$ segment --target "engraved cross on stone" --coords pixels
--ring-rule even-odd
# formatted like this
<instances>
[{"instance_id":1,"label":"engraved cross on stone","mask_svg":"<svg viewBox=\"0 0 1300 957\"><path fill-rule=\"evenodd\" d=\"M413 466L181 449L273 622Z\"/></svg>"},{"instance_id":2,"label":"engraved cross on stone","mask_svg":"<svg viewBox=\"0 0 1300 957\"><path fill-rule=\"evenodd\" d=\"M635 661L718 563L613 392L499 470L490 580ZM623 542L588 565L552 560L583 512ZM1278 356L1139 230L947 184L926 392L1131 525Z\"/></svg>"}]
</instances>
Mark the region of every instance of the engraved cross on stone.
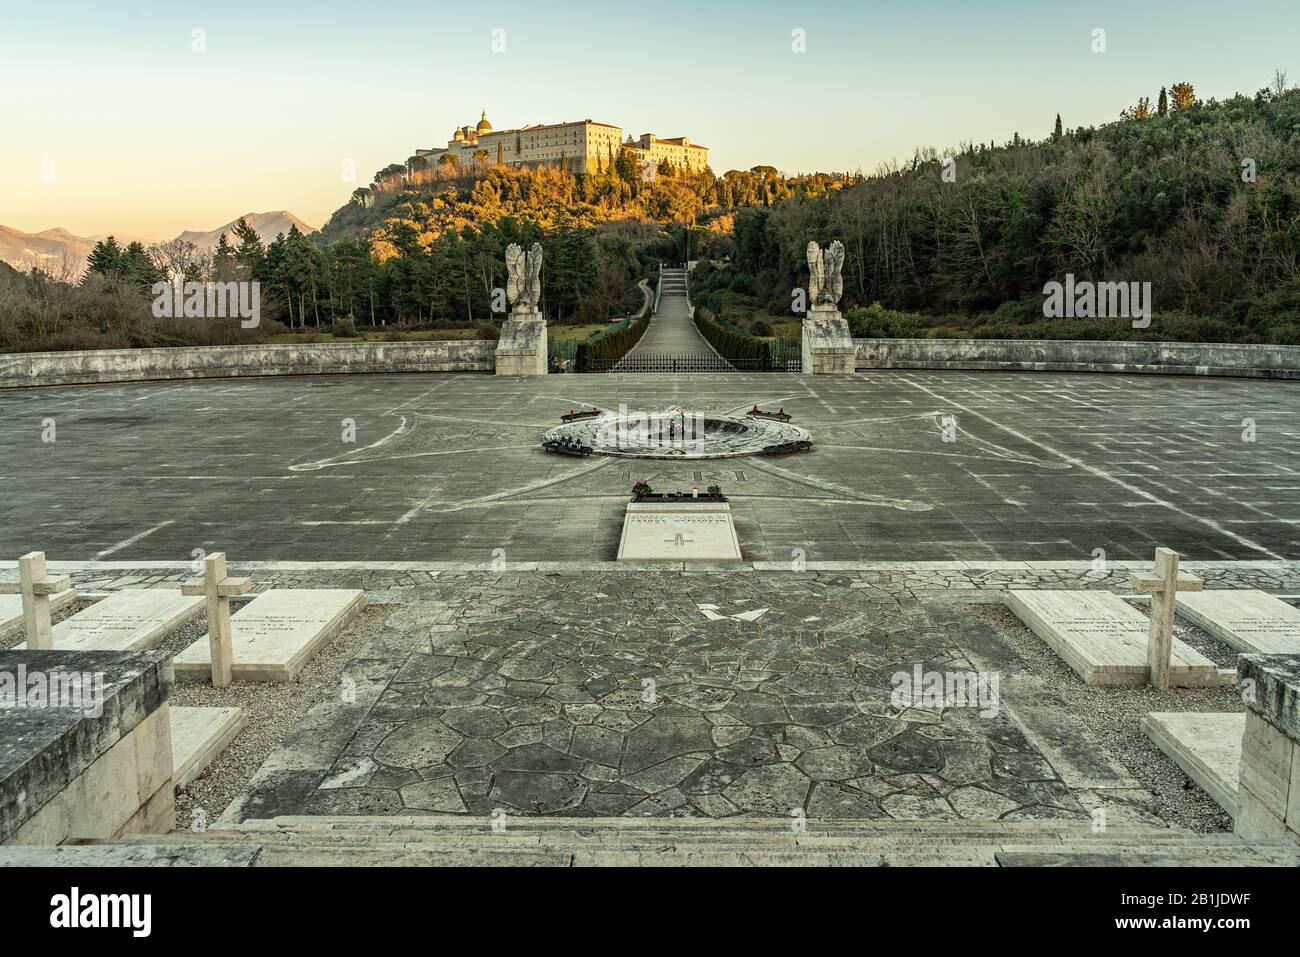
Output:
<instances>
[{"instance_id":1,"label":"engraved cross on stone","mask_svg":"<svg viewBox=\"0 0 1300 957\"><path fill-rule=\"evenodd\" d=\"M32 552L18 558L19 582L0 582L0 594L18 594L22 596L22 606L27 646L29 650L53 650L52 632L49 597L71 587L70 576L51 576L47 573L45 553L41 552Z\"/></svg>"},{"instance_id":2,"label":"engraved cross on stone","mask_svg":"<svg viewBox=\"0 0 1300 957\"><path fill-rule=\"evenodd\" d=\"M668 544L672 544L676 546L683 546L687 544L693 544L695 540L686 538L684 532L676 532L673 538L664 540Z\"/></svg>"},{"instance_id":3,"label":"engraved cross on stone","mask_svg":"<svg viewBox=\"0 0 1300 957\"><path fill-rule=\"evenodd\" d=\"M1179 555L1170 549L1157 548L1153 574L1137 574L1130 577L1130 584L1135 590L1152 594L1152 603L1148 650L1148 660L1151 686L1164 691L1169 687L1173 632L1177 591L1202 591L1203 580L1188 573L1179 571Z\"/></svg>"},{"instance_id":4,"label":"engraved cross on stone","mask_svg":"<svg viewBox=\"0 0 1300 957\"><path fill-rule=\"evenodd\" d=\"M182 594L205 596L208 620L212 684L216 687L227 687L232 681L233 659L230 618L230 597L247 593L252 587L251 578L232 578L227 575L225 553L217 552L204 558L204 578L200 581L183 583Z\"/></svg>"}]
</instances>

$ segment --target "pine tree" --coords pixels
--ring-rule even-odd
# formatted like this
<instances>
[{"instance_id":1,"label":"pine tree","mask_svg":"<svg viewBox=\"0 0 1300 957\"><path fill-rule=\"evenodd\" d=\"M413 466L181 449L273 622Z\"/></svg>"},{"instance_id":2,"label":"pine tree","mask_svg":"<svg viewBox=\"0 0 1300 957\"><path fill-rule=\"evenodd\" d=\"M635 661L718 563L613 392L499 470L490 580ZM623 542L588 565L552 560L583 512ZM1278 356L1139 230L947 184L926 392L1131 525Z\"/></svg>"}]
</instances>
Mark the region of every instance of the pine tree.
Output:
<instances>
[{"instance_id":1,"label":"pine tree","mask_svg":"<svg viewBox=\"0 0 1300 957\"><path fill-rule=\"evenodd\" d=\"M1162 87L1159 94L1157 109L1157 114L1162 117L1167 115L1168 109L1168 98L1166 88Z\"/></svg>"},{"instance_id":2,"label":"pine tree","mask_svg":"<svg viewBox=\"0 0 1300 957\"><path fill-rule=\"evenodd\" d=\"M149 256L147 251L141 242L134 241L127 246L120 259L121 272L123 276L142 286L149 287L165 278L161 271Z\"/></svg>"},{"instance_id":3,"label":"pine tree","mask_svg":"<svg viewBox=\"0 0 1300 957\"><path fill-rule=\"evenodd\" d=\"M1063 135L1063 131L1062 120L1059 112L1056 116L1054 128L1053 139L1059 141Z\"/></svg>"},{"instance_id":4,"label":"pine tree","mask_svg":"<svg viewBox=\"0 0 1300 957\"><path fill-rule=\"evenodd\" d=\"M1195 102L1195 95L1193 85L1187 82L1181 82L1173 85L1170 90L1173 96L1172 108L1176 110L1183 110L1191 107Z\"/></svg>"},{"instance_id":5,"label":"pine tree","mask_svg":"<svg viewBox=\"0 0 1300 957\"><path fill-rule=\"evenodd\" d=\"M235 252L228 240L226 233L221 232L214 254L213 263L213 277L215 281L225 282L233 280L236 270Z\"/></svg>"},{"instance_id":6,"label":"pine tree","mask_svg":"<svg viewBox=\"0 0 1300 957\"><path fill-rule=\"evenodd\" d=\"M114 236L110 235L107 239L98 241L87 258L88 272L93 272L109 278L119 275L122 270L124 251L117 242Z\"/></svg>"},{"instance_id":7,"label":"pine tree","mask_svg":"<svg viewBox=\"0 0 1300 957\"><path fill-rule=\"evenodd\" d=\"M238 242L235 257L247 279L260 278L261 268L265 259L265 248L257 231L242 216L235 226L233 231Z\"/></svg>"}]
</instances>

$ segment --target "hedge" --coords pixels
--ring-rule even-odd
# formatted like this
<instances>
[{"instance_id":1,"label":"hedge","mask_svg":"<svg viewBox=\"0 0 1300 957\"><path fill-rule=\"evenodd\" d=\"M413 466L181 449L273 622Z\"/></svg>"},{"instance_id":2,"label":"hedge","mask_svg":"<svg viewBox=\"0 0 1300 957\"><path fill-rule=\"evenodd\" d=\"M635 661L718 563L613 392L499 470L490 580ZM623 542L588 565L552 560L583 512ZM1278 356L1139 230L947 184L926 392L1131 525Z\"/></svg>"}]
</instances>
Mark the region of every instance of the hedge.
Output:
<instances>
[{"instance_id":1,"label":"hedge","mask_svg":"<svg viewBox=\"0 0 1300 957\"><path fill-rule=\"evenodd\" d=\"M581 342L577 346L574 369L579 373L591 371L593 365L599 368L610 368L623 358L638 342L648 327L650 320L650 312L648 308L630 322L597 338Z\"/></svg>"},{"instance_id":2,"label":"hedge","mask_svg":"<svg viewBox=\"0 0 1300 957\"><path fill-rule=\"evenodd\" d=\"M694 321L701 334L725 360L732 361L756 362L763 368L771 367L772 359L772 350L769 342L743 333L718 321L710 311L702 306L697 306L694 311Z\"/></svg>"}]
</instances>

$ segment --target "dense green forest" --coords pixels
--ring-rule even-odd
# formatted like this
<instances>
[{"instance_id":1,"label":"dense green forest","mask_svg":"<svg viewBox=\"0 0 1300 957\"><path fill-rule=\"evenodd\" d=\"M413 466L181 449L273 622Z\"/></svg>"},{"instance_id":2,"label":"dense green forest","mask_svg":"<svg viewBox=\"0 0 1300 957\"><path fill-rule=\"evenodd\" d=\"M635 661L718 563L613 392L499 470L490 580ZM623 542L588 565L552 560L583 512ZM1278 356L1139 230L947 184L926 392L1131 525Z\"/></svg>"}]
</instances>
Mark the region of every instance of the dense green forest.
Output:
<instances>
[{"instance_id":1,"label":"dense green forest","mask_svg":"<svg viewBox=\"0 0 1300 957\"><path fill-rule=\"evenodd\" d=\"M944 155L927 150L850 188L736 212L730 260L696 270L692 284L694 298L736 323L790 315L792 289L806 283L805 246L810 239L845 243L843 307L857 336L965 335L1047 338L1149 338L1300 343L1300 90L1277 87L1219 102L1198 102L1190 84L1176 84L1155 109L1145 100L1107 126L1066 131L1061 125L1037 143L1016 138L1001 147L972 143L953 151L946 180ZM1136 332L1126 320L1043 319L1043 285L1068 274L1099 281L1150 282L1156 315L1150 329Z\"/></svg>"},{"instance_id":2,"label":"dense green forest","mask_svg":"<svg viewBox=\"0 0 1300 957\"><path fill-rule=\"evenodd\" d=\"M511 169L484 160L467 166L389 166L334 214L321 232L307 237L293 230L266 243L243 222L209 254L178 241L148 248L106 240L95 247L83 277L0 271L0 349L19 350L161 345L363 333L495 336L492 290L503 285L505 245L540 241L545 249L543 307L550 322L601 325L626 317L641 306L636 284L662 261L699 260L692 279L693 298L730 327L793 336L792 292L807 283L804 249L809 240L845 242L843 307L856 335L1147 338L1300 343L1300 94L1279 76L1273 88L1220 102L1199 100L1186 82L1161 91L1156 107L1145 97L1104 127L1067 129L1058 116L1045 138L917 151L907 163L891 163L871 175L823 174L789 177L766 165L717 175L662 168L648 181L629 154L591 173L555 168ZM1043 285L1071 273L1081 279L1151 283L1156 315L1150 329L1136 332L1126 320L1043 319ZM189 281L260 281L263 324L247 331L231 320L157 319L149 311L151 283L180 276Z\"/></svg>"}]
</instances>

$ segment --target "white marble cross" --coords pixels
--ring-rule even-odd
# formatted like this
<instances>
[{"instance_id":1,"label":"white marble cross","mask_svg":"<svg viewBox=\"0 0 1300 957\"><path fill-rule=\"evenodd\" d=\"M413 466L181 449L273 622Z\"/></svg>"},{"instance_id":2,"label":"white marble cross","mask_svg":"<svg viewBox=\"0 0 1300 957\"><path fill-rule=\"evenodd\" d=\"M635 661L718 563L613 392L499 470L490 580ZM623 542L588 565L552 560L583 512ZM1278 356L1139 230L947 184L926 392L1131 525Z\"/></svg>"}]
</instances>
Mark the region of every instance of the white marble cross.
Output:
<instances>
[{"instance_id":1,"label":"white marble cross","mask_svg":"<svg viewBox=\"0 0 1300 957\"><path fill-rule=\"evenodd\" d=\"M21 594L27 648L33 650L53 650L53 640L50 613L50 596L70 588L72 583L68 576L51 576L47 573L45 554L41 552L33 552L18 558L20 581L0 583L0 594Z\"/></svg>"},{"instance_id":2,"label":"white marble cross","mask_svg":"<svg viewBox=\"0 0 1300 957\"><path fill-rule=\"evenodd\" d=\"M212 684L216 687L227 687L232 681L233 660L230 617L230 597L244 594L251 590L252 584L250 578L232 578L227 575L224 552L217 552L204 558L204 578L200 581L183 583L182 594L205 596L208 621Z\"/></svg>"},{"instance_id":3,"label":"white marble cross","mask_svg":"<svg viewBox=\"0 0 1300 957\"><path fill-rule=\"evenodd\" d=\"M1130 584L1135 590L1152 594L1152 603L1148 650L1148 661L1151 685L1163 691L1169 687L1170 666L1173 638L1173 626L1176 610L1176 594L1180 591L1200 591L1203 587L1203 580L1190 574L1179 571L1179 555L1170 549L1157 548L1153 574L1136 574L1130 577Z\"/></svg>"}]
</instances>

